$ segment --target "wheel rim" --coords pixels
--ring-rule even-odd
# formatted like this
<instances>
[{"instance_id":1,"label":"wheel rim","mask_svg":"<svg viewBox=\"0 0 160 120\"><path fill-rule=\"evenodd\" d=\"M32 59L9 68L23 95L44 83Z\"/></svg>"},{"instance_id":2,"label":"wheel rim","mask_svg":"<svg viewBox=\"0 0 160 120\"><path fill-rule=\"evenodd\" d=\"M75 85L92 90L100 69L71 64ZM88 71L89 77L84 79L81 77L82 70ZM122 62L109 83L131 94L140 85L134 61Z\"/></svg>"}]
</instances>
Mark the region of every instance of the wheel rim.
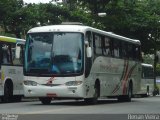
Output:
<instances>
[{"instance_id":1,"label":"wheel rim","mask_svg":"<svg viewBox=\"0 0 160 120\"><path fill-rule=\"evenodd\" d=\"M129 88L128 95L129 98L133 97L132 96L132 92L131 88Z\"/></svg>"},{"instance_id":2,"label":"wheel rim","mask_svg":"<svg viewBox=\"0 0 160 120\"><path fill-rule=\"evenodd\" d=\"M98 98L98 89L96 85L95 87L94 98Z\"/></svg>"}]
</instances>

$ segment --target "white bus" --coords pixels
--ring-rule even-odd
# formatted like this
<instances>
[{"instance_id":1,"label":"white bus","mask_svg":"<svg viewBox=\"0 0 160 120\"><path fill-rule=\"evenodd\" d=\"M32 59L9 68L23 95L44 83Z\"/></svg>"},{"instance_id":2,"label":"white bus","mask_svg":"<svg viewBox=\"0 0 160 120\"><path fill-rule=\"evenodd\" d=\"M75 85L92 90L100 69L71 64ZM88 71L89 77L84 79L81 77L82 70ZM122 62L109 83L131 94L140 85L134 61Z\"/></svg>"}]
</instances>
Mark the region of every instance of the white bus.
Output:
<instances>
[{"instance_id":1,"label":"white bus","mask_svg":"<svg viewBox=\"0 0 160 120\"><path fill-rule=\"evenodd\" d=\"M1 36L0 37L0 73L0 95L2 102L20 101L22 96L24 95L23 86L23 63L23 58L24 56L22 51L20 53L20 59L16 59L15 55L16 51L16 46L18 46L22 48L21 50L22 50L25 43L25 40L11 37Z\"/></svg>"},{"instance_id":2,"label":"white bus","mask_svg":"<svg viewBox=\"0 0 160 120\"><path fill-rule=\"evenodd\" d=\"M141 91L138 93L142 96L147 97L149 95L153 94L154 88L154 72L153 65L149 64L142 63L142 72L141 87Z\"/></svg>"},{"instance_id":3,"label":"white bus","mask_svg":"<svg viewBox=\"0 0 160 120\"><path fill-rule=\"evenodd\" d=\"M131 101L132 95L136 93L140 90L141 72L141 56L140 41L128 38L109 32L107 32L90 27L81 25L53 25L51 26L43 26L34 28L28 31L25 49L24 74L24 91L26 97L39 97L40 101L44 104L49 104L53 98L63 98L80 99L84 99L86 103L90 103L93 104L97 102L97 98L108 97L116 97L120 100L127 101Z\"/></svg>"}]
</instances>

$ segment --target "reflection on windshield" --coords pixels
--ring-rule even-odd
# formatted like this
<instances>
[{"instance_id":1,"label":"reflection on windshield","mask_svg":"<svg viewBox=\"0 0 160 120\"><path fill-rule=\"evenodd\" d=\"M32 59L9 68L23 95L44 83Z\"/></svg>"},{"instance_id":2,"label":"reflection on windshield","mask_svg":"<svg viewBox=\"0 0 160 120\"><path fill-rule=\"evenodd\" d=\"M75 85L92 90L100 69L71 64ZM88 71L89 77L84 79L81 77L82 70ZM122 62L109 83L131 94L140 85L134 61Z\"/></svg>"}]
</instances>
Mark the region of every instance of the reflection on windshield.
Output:
<instances>
[{"instance_id":1,"label":"reflection on windshield","mask_svg":"<svg viewBox=\"0 0 160 120\"><path fill-rule=\"evenodd\" d=\"M69 74L80 73L82 70L82 39L83 37L81 33L65 33L59 32L61 33L36 33L28 34L27 38L25 56L25 71L29 73L50 74L59 74L57 75L64 74Z\"/></svg>"}]
</instances>

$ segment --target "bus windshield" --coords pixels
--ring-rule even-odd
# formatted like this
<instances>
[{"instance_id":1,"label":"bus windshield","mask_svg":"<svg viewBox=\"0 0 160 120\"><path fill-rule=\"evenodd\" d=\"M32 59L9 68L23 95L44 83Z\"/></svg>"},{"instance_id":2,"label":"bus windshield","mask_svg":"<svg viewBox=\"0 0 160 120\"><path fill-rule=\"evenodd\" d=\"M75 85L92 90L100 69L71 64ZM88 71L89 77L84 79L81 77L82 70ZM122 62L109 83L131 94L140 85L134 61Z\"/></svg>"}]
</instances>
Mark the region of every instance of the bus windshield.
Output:
<instances>
[{"instance_id":1,"label":"bus windshield","mask_svg":"<svg viewBox=\"0 0 160 120\"><path fill-rule=\"evenodd\" d=\"M71 33L61 32L58 32L54 33L31 33L27 35L26 49L25 52L25 62L24 69L26 73L34 75L35 74L42 75L46 74L46 75L50 74L59 75L66 75L77 74L81 72L82 71L82 67L83 51L82 47L83 35L82 33Z\"/></svg>"}]
</instances>

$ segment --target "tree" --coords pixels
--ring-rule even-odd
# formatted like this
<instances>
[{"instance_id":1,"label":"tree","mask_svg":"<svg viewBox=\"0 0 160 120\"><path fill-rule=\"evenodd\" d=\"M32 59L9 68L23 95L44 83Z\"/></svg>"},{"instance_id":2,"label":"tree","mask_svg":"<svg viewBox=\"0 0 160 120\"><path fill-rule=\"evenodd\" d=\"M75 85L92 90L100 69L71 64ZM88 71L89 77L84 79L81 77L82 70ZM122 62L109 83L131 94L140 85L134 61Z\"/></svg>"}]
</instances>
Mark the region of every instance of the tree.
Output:
<instances>
[{"instance_id":1,"label":"tree","mask_svg":"<svg viewBox=\"0 0 160 120\"><path fill-rule=\"evenodd\" d=\"M110 31L121 35L135 39L139 39L141 41L142 45L142 49L145 54L150 53L154 54L152 53L154 53L155 44L157 47L157 49L160 49L159 44L159 34L160 20L159 11L160 1L158 0L132 0L111 0L105 7L104 12L106 12L107 16L103 18L101 18L97 17L97 21L99 21L103 27L100 27L106 31ZM156 43L155 41L156 38Z\"/></svg>"},{"instance_id":2,"label":"tree","mask_svg":"<svg viewBox=\"0 0 160 120\"><path fill-rule=\"evenodd\" d=\"M21 37L20 36L18 33L19 29L20 28L16 25L21 22L20 12L22 12L18 9L21 9L23 6L23 0L1 0L0 5L0 12L1 14L0 18L1 22L0 24L3 29L7 32L14 33L17 37ZM12 31L11 29L12 27Z\"/></svg>"}]
</instances>

